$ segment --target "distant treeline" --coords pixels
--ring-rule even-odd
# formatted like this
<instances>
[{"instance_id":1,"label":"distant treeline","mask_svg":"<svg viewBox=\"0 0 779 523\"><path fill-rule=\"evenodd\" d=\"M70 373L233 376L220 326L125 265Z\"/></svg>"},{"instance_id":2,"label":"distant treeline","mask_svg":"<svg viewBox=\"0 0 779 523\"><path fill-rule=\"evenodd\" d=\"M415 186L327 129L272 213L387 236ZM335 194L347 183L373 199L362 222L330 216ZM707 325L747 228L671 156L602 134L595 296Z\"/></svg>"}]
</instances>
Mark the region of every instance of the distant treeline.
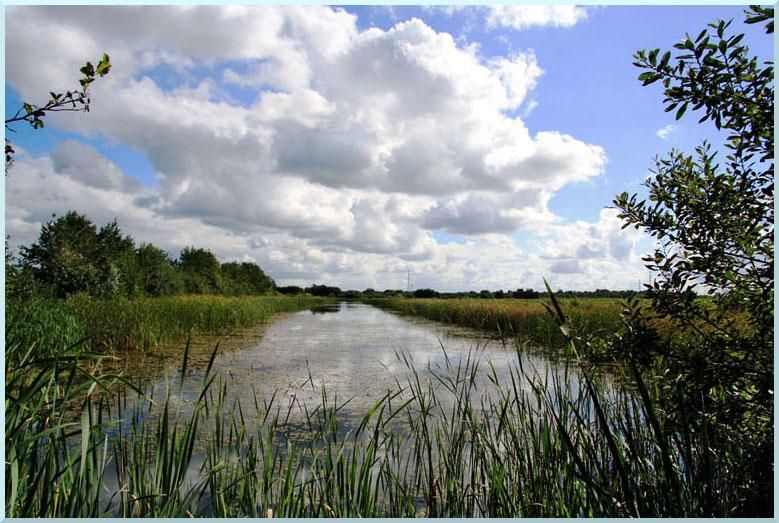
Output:
<instances>
[{"instance_id":1,"label":"distant treeline","mask_svg":"<svg viewBox=\"0 0 779 523\"><path fill-rule=\"evenodd\" d=\"M6 248L6 294L10 297L46 297L61 298L80 293L102 298L119 297L152 297L191 294L227 295L231 296L272 294L276 292L287 295L307 295L351 299L378 297L516 299L536 299L544 294L532 289L454 292L440 292L426 288L409 291L390 289L380 291L370 288L363 290L343 290L339 287L316 284L308 287L292 286L276 287L275 283L255 262L221 262L207 249L192 247L183 248L178 259L172 259L166 251L150 243L135 244L131 236L123 234L115 220L99 228L88 218L72 210L61 217L55 217L43 225L37 242L20 248L18 256L12 257ZM636 295L636 291L616 291L599 289L594 291L556 291L559 297L625 298Z\"/></svg>"},{"instance_id":2,"label":"distant treeline","mask_svg":"<svg viewBox=\"0 0 779 523\"><path fill-rule=\"evenodd\" d=\"M274 292L275 284L256 263L234 262L220 263L214 254L205 249L193 247L183 248L178 259L172 259L165 250L148 243L137 245L131 237L122 233L115 220L99 228L85 216L71 210L65 216L54 218L42 226L38 242L21 247L17 257L12 257L6 248L6 296L11 297L43 297L62 298L79 293L101 298L122 297L154 297L184 294L243 295L260 295Z\"/></svg>"},{"instance_id":3,"label":"distant treeline","mask_svg":"<svg viewBox=\"0 0 779 523\"><path fill-rule=\"evenodd\" d=\"M315 296L321 296L347 298L396 297L421 298L446 298L450 299L463 298L502 299L508 298L519 299L537 299L545 294L531 289L502 290L492 291L487 290L460 292L439 292L432 289L419 289L412 291L405 291L397 289L388 289L381 291L369 288L362 291L356 290L342 290L338 287L319 285L313 285L309 287L289 286L277 287L277 291L283 294L290 295L309 294ZM555 293L558 297L571 298L577 297L610 298L627 298L643 293L632 290L625 290L617 291L602 289L598 289L594 291L567 291L559 290Z\"/></svg>"}]
</instances>

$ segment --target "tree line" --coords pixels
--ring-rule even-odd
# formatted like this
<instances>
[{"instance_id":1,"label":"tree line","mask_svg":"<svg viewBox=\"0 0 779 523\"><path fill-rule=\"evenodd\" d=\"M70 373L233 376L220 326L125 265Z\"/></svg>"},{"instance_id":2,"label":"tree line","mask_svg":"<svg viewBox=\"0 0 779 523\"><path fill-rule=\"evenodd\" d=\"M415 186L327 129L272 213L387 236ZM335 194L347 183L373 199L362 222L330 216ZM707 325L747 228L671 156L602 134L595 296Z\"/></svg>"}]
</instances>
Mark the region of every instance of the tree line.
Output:
<instances>
[{"instance_id":1,"label":"tree line","mask_svg":"<svg viewBox=\"0 0 779 523\"><path fill-rule=\"evenodd\" d=\"M89 218L72 210L60 217L55 216L42 226L37 242L20 248L18 256L12 256L6 248L6 295L20 298L39 297L62 298L81 293L100 298L125 297L155 297L185 294L242 295L260 295L274 292L275 283L257 264L249 262L220 262L213 253L206 249L194 247L184 248L177 259L173 259L166 251L150 243L136 244L132 237L123 233L115 220L98 228Z\"/></svg>"},{"instance_id":2,"label":"tree line","mask_svg":"<svg viewBox=\"0 0 779 523\"><path fill-rule=\"evenodd\" d=\"M475 291L441 292L428 288L417 289L412 291L406 291L399 289L386 289L381 291L370 288L363 290L343 290L339 287L316 284L308 287L293 286L283 286L275 288L280 294L291 295L309 294L315 296L337 297L348 299L390 297L425 298L458 299L463 298L494 299L533 299L542 298L545 294L530 288L518 288L514 290L500 290L493 291L487 290ZM558 290L556 294L561 297L568 298L628 298L636 296L642 296L644 292L639 292L632 290L617 290L597 289L593 291Z\"/></svg>"},{"instance_id":3,"label":"tree line","mask_svg":"<svg viewBox=\"0 0 779 523\"><path fill-rule=\"evenodd\" d=\"M277 287L273 279L267 276L258 264L247 262L220 262L210 250L194 247L184 248L177 259L172 258L166 251L150 243L136 244L132 237L123 233L115 219L99 227L86 216L72 210L60 217L55 216L42 226L36 243L20 247L18 255L14 256L6 249L6 273L7 295L19 298L39 297L62 298L81 293L100 298L124 297L129 298L195 294L240 296L279 293L287 295L308 295L351 299L394 296L414 298L536 299L542 295L537 290L518 288L514 290L441 292L426 288L407 291L398 289L374 290L343 290L339 287L318 284L302 287L293 285ZM594 291L558 291L563 297L605 297L622 298L634 295L636 291L615 291L600 289Z\"/></svg>"}]
</instances>

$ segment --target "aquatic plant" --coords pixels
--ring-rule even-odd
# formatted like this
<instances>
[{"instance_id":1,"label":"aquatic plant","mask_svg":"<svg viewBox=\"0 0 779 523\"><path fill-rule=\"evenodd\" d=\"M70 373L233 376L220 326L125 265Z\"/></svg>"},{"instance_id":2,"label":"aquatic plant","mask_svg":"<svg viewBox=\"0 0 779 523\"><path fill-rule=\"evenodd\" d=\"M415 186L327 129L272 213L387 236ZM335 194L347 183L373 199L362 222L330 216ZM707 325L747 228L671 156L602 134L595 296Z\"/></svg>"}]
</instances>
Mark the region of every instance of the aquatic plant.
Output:
<instances>
[{"instance_id":1,"label":"aquatic plant","mask_svg":"<svg viewBox=\"0 0 779 523\"><path fill-rule=\"evenodd\" d=\"M154 298L124 299L120 298L98 299L83 295L77 295L65 300L44 299L18 300L6 297L6 339L23 346L37 346L38 356L51 356L72 346L87 346L90 350L103 351L114 349L141 349L167 342L183 341L191 333L226 333L238 328L251 326L267 320L276 313L294 311L325 303L332 300L307 296L292 297L280 296L236 297L192 295ZM83 339L86 344L78 344Z\"/></svg>"},{"instance_id":2,"label":"aquatic plant","mask_svg":"<svg viewBox=\"0 0 779 523\"><path fill-rule=\"evenodd\" d=\"M10 516L286 516L335 517L366 516L509 517L536 516L724 516L742 513L745 480L739 467L742 450L736 446L711 447L706 432L666 426L652 379L630 365L621 380L608 379L578 358L584 346L555 300L550 317L567 341L571 357L559 372L538 373L524 366L522 346L517 344L517 362L502 382L496 369L473 355L455 363L446 356L444 368L418 369L402 351L396 356L408 365L407 378L374 404L356 425L344 424L343 403L329 397L324 387L317 408L295 412L296 401L282 401L281 395L254 392L250 406L234 399L213 366L217 350L212 353L198 394L184 402L178 388L183 380L171 380L167 394L157 398L131 384L116 391L106 386L122 377L93 375L85 367L100 356L72 347L53 358L37 358L35 347L9 346L6 374L6 513ZM488 388L475 378L484 370L491 379Z\"/></svg>"}]
</instances>

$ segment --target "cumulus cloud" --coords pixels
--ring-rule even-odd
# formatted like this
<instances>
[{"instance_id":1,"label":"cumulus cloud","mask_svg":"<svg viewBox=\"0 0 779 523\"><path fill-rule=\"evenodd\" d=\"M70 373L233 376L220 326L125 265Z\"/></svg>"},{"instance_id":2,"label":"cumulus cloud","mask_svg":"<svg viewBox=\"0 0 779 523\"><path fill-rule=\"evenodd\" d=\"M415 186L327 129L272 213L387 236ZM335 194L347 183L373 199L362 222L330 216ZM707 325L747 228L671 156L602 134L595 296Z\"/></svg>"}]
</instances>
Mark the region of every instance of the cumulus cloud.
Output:
<instances>
[{"instance_id":1,"label":"cumulus cloud","mask_svg":"<svg viewBox=\"0 0 779 523\"><path fill-rule=\"evenodd\" d=\"M662 139L666 139L669 135L677 129L677 126L673 124L670 124L663 127L656 132L656 136L657 136Z\"/></svg>"},{"instance_id":2,"label":"cumulus cloud","mask_svg":"<svg viewBox=\"0 0 779 523\"><path fill-rule=\"evenodd\" d=\"M568 260L561 260L555 262L550 265L550 270L552 273L563 274L569 274L582 272L581 268L580 268L578 259L572 259Z\"/></svg>"},{"instance_id":3,"label":"cumulus cloud","mask_svg":"<svg viewBox=\"0 0 779 523\"><path fill-rule=\"evenodd\" d=\"M358 31L354 16L336 8L221 8L54 7L13 9L9 13L9 56L34 56L49 46L63 49L62 66L82 60L87 48L104 49L114 55L115 72L95 85L93 110L87 118L54 120L77 132L100 133L145 152L158 173L166 210L181 214L202 206L206 214L221 214L240 222L249 216L230 200L244 201L248 186L294 185L290 178L329 188L364 190L441 197L487 189L503 192L542 186L552 191L570 182L590 178L601 173L606 158L602 149L554 131L543 131L532 136L520 118L508 115L524 102L542 72L532 51L487 59L480 58L474 46L460 46L449 34L436 31L417 18L402 22L387 30ZM8 79L30 98L45 85L57 85L62 73L47 69L33 77L23 61L9 58ZM165 88L156 80L159 69L170 66L183 78L197 66L214 72L194 84ZM257 87L257 100L247 107L229 103L221 93L233 84ZM47 46L20 29L32 18L47 36ZM506 230L507 221L495 219L493 232ZM65 45L74 34L83 43L75 48ZM273 206L258 199L254 206ZM255 217L270 214L257 209ZM207 194L214 201L201 202Z\"/></svg>"},{"instance_id":4,"label":"cumulus cloud","mask_svg":"<svg viewBox=\"0 0 779 523\"><path fill-rule=\"evenodd\" d=\"M454 233L471 235L489 232L510 232L518 228L519 222L517 218L508 215L501 210L489 204L495 200L482 195L472 194L461 201L453 200L438 203L427 212L423 223L427 228L447 231Z\"/></svg>"},{"instance_id":5,"label":"cumulus cloud","mask_svg":"<svg viewBox=\"0 0 779 523\"><path fill-rule=\"evenodd\" d=\"M553 194L567 184L601 175L607 160L604 149L556 130L528 130L518 113L534 104L528 97L544 73L532 49L485 59L474 44L464 43L414 17L387 29L359 29L355 16L341 9L322 7L211 6L140 7L14 6L7 10L7 80L27 100L46 98L49 89L67 89L84 60L108 51L114 65L110 75L94 83L91 113L80 115L50 115L50 124L87 136L100 136L142 152L156 171L156 189L142 187L94 148L73 140L60 143L49 157L20 157L8 182L7 225L10 234L26 242L50 213L76 209L101 222L117 217L129 233L173 250L192 244L208 246L224 258L250 256L292 282L316 277L388 283L408 263L417 265L421 278L447 288L514 278L510 274L538 275L528 256L505 271L473 270L480 258L466 251L475 247L491 255L494 263L522 253L509 235L519 230L538 230L560 221L546 207ZM595 227L592 244L570 254L585 260L604 252L625 257L630 249ZM576 7L568 16L561 10L528 11L522 23L569 25L587 14ZM436 242L433 230L466 235L471 246ZM48 49L58 49L58 59L52 61Z\"/></svg>"},{"instance_id":6,"label":"cumulus cloud","mask_svg":"<svg viewBox=\"0 0 779 523\"><path fill-rule=\"evenodd\" d=\"M591 222L580 220L570 223L555 223L546 225L547 239L531 241L531 246L538 254L540 262L569 285L575 288L636 288L637 275L644 275L645 271L641 257L648 246L641 243L645 238L643 233L632 228L623 229L616 209L608 208L600 210L597 221Z\"/></svg>"},{"instance_id":7,"label":"cumulus cloud","mask_svg":"<svg viewBox=\"0 0 779 523\"><path fill-rule=\"evenodd\" d=\"M517 30L521 30L533 27L542 27L547 26L568 28L587 18L587 12L585 8L571 5L499 5L490 7L486 20L489 27L507 27Z\"/></svg>"},{"instance_id":8,"label":"cumulus cloud","mask_svg":"<svg viewBox=\"0 0 779 523\"><path fill-rule=\"evenodd\" d=\"M637 243L643 236L641 232L631 228L622 228L623 222L619 219L617 210L612 207L600 210L598 222L588 222L580 220L566 224L554 224L549 226L550 234L555 237L555 241L549 241L541 248L541 257L547 259L576 258L584 260L589 259L601 259L610 258L619 262L628 261Z\"/></svg>"},{"instance_id":9,"label":"cumulus cloud","mask_svg":"<svg viewBox=\"0 0 779 523\"><path fill-rule=\"evenodd\" d=\"M83 144L74 140L67 140L57 145L51 154L52 165L55 171L66 175L87 185L102 189L121 189L128 192L138 191L140 184L136 178L125 176L119 167L105 158L92 146Z\"/></svg>"},{"instance_id":10,"label":"cumulus cloud","mask_svg":"<svg viewBox=\"0 0 779 523\"><path fill-rule=\"evenodd\" d=\"M424 201L377 194L373 198L354 201L347 211L355 220L341 230L330 224L328 234L301 238L272 227L259 227L249 230L213 224L198 215L172 215L159 212L158 197L156 191L142 186L136 191L126 191L120 187L100 188L55 170L51 157L31 157L21 152L7 181L6 225L11 236L11 249L34 242L42 223L49 219L52 212L62 215L69 209L78 209L100 225L118 217L120 226L138 242L154 242L175 256L184 246L195 245L210 249L225 260L255 261L282 284L307 284L319 282L350 288L404 288L407 271L411 270L416 287L432 287L443 290L543 287L543 278L551 279L557 287L585 289L596 287L624 288L635 284L635 273L641 270L632 230L621 231L613 210L605 210L596 223L547 224L550 237L544 245L524 249L508 234L483 234L464 242L438 242L426 231L414 225L425 212ZM537 194L515 195L516 200L536 201ZM582 256L583 245L597 253Z\"/></svg>"}]
</instances>

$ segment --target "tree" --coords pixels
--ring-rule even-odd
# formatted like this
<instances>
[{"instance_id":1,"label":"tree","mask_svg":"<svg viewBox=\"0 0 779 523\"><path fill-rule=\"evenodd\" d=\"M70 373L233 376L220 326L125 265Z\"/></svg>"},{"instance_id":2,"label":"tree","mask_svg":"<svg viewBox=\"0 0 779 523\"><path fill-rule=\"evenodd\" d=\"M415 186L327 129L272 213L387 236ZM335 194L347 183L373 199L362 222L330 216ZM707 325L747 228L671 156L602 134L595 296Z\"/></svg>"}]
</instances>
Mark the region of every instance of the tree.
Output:
<instances>
[{"instance_id":1,"label":"tree","mask_svg":"<svg viewBox=\"0 0 779 523\"><path fill-rule=\"evenodd\" d=\"M179 259L178 265L183 275L186 292L194 294L219 294L222 290L222 279L220 273L220 266L219 262L213 253L205 249L192 247L182 249Z\"/></svg>"},{"instance_id":2,"label":"tree","mask_svg":"<svg viewBox=\"0 0 779 523\"><path fill-rule=\"evenodd\" d=\"M311 294L312 296L333 297L340 297L342 290L338 287L333 287L319 284L315 284L305 289L305 292Z\"/></svg>"},{"instance_id":3,"label":"tree","mask_svg":"<svg viewBox=\"0 0 779 523\"><path fill-rule=\"evenodd\" d=\"M41 107L25 102L14 116L5 120L6 131L14 132L10 125L18 122L25 121L35 129L44 128L44 118L47 113L54 112L89 112L91 99L88 89L97 77L102 77L108 74L111 68L109 56L104 52L101 59L95 67L90 61L79 69L83 76L79 81L80 89L60 93L50 92L51 99ZM6 137L5 146L6 174L12 164L14 151L10 141Z\"/></svg>"},{"instance_id":4,"label":"tree","mask_svg":"<svg viewBox=\"0 0 779 523\"><path fill-rule=\"evenodd\" d=\"M31 275L33 280L49 288L55 297L66 297L75 293L84 292L97 297L126 296L134 291L136 269L134 240L129 236L123 235L115 220L101 227L99 231L90 219L74 211L69 211L65 216L53 219L42 226L38 241L31 245L20 249L21 267L14 269L15 277L19 278L24 275ZM20 282L28 280L21 278Z\"/></svg>"},{"instance_id":5,"label":"tree","mask_svg":"<svg viewBox=\"0 0 779 523\"><path fill-rule=\"evenodd\" d=\"M221 271L228 293L236 295L258 295L271 293L275 286L273 280L266 276L260 267L256 264L248 262L229 262L221 265Z\"/></svg>"},{"instance_id":6,"label":"tree","mask_svg":"<svg viewBox=\"0 0 779 523\"><path fill-rule=\"evenodd\" d=\"M176 268L166 252L151 244L144 243L135 251L138 283L141 291L144 295L152 297L180 294L184 292L184 282L182 276Z\"/></svg>"},{"instance_id":7,"label":"tree","mask_svg":"<svg viewBox=\"0 0 779 523\"><path fill-rule=\"evenodd\" d=\"M668 347L655 347L665 357L666 373L676 379L673 394L666 395L669 416L685 414L694 403L704 426L724 429L711 437L744 447L749 459L744 468L753 472L745 506L760 511L772 506L771 476L773 423L774 164L774 113L773 62L758 63L743 42L744 34L728 35L731 22L719 21L699 33L695 39L688 36L675 46L678 52L640 51L635 54L635 65L644 70L639 76L644 85L662 82L666 112L674 111L677 121L690 109L699 112L699 122L709 121L726 134L720 151L704 141L691 155L675 150L656 160L652 178L647 181L648 199L622 193L614 201L626 226L640 227L658 240L658 248L644 260L657 277L647 289L654 310L685 332ZM754 7L747 11L746 23L766 22L766 33L773 34L773 9ZM700 300L698 292L706 293L711 299Z\"/></svg>"},{"instance_id":8,"label":"tree","mask_svg":"<svg viewBox=\"0 0 779 523\"><path fill-rule=\"evenodd\" d=\"M124 296L134 296L139 290L137 261L135 255L135 244L133 238L122 233L115 219L102 227L97 234L97 245L101 258L98 262L104 272L103 277L104 284L103 295L107 297L119 295Z\"/></svg>"},{"instance_id":9,"label":"tree","mask_svg":"<svg viewBox=\"0 0 779 523\"><path fill-rule=\"evenodd\" d=\"M438 294L435 290L431 289L416 289L413 293L413 298L433 298L438 296Z\"/></svg>"},{"instance_id":10,"label":"tree","mask_svg":"<svg viewBox=\"0 0 779 523\"><path fill-rule=\"evenodd\" d=\"M298 286L282 286L275 289L280 293L286 295L296 295L304 293L304 289Z\"/></svg>"},{"instance_id":11,"label":"tree","mask_svg":"<svg viewBox=\"0 0 779 523\"><path fill-rule=\"evenodd\" d=\"M51 220L42 226L38 242L28 247L21 247L20 254L23 268L31 271L35 279L51 288L55 296L62 297L78 292L98 293L102 286L101 276L105 276L105 270L100 266L101 254L98 244L96 226L86 217L70 210L64 217Z\"/></svg>"}]
</instances>

